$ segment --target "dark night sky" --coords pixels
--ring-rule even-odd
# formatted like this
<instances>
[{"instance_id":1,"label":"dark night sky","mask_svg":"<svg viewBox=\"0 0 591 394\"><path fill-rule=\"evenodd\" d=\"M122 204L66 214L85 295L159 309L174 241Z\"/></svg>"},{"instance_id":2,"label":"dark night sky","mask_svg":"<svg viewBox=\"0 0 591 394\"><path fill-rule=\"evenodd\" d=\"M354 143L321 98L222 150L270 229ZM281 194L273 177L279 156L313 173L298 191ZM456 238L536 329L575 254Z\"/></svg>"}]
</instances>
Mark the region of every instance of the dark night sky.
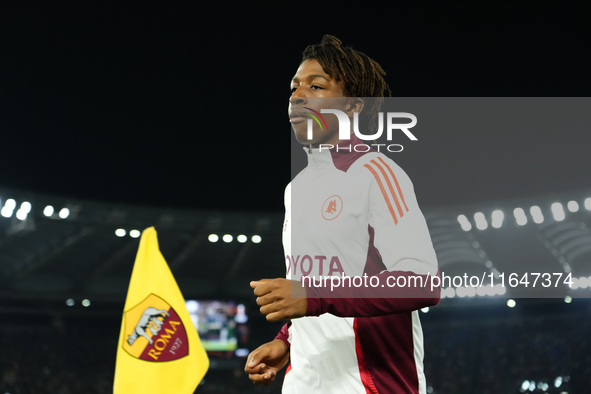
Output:
<instances>
[{"instance_id":1,"label":"dark night sky","mask_svg":"<svg viewBox=\"0 0 591 394\"><path fill-rule=\"evenodd\" d=\"M238 9L228 4L206 8L196 2L183 5L97 2L27 3L13 1L0 4L0 187L104 201L202 209L283 210L283 189L290 179L289 128L287 117L288 84L297 67L303 49L329 33L376 59L388 73L387 80L396 97L501 97L590 96L588 9L567 9L559 2L524 2L502 5L495 2L464 8L467 3L425 2L411 6L397 3L390 10L358 4L357 8L289 3L285 6ZM589 159L584 156L591 141L588 133L573 130L548 133L501 134L493 138L475 133L468 139L453 135L438 135L402 159L400 165L410 174L422 205L452 204L589 188ZM437 193L446 173L453 184L444 198Z\"/></svg>"}]
</instances>

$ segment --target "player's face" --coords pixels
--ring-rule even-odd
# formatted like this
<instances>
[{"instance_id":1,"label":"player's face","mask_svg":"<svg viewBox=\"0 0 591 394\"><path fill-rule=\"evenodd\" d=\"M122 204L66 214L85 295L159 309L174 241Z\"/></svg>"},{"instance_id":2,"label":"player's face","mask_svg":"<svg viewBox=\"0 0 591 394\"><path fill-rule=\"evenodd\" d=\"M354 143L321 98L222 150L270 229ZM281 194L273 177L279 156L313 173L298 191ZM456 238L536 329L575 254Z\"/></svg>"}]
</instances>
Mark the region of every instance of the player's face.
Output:
<instances>
[{"instance_id":1,"label":"player's face","mask_svg":"<svg viewBox=\"0 0 591 394\"><path fill-rule=\"evenodd\" d=\"M325 72L319 62L313 58L302 62L291 82L291 90L292 94L289 100L288 114L297 140L303 144L317 146L321 144L329 144L336 145L339 141L338 124L337 117L332 114L322 114L328 127L320 127L317 122L313 120L313 138L309 141L307 130L308 119L313 119L303 112L314 113L304 107L310 108L318 112L322 109L336 109L347 112L346 108L350 100L345 95L342 81L338 82Z\"/></svg>"}]
</instances>

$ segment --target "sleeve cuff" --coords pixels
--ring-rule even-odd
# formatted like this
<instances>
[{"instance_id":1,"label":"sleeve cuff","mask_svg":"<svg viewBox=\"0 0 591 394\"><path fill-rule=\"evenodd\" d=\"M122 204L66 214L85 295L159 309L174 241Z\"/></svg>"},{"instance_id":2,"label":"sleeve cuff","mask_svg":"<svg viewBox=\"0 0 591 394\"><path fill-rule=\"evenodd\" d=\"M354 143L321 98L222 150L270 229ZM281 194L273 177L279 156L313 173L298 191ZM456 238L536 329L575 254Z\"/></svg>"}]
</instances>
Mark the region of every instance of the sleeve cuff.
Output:
<instances>
[{"instance_id":1,"label":"sleeve cuff","mask_svg":"<svg viewBox=\"0 0 591 394\"><path fill-rule=\"evenodd\" d=\"M290 349L289 336L289 332L288 330L291 323L292 322L289 322L284 325L275 338L276 339L278 339L282 341L287 345L288 349Z\"/></svg>"},{"instance_id":2,"label":"sleeve cuff","mask_svg":"<svg viewBox=\"0 0 591 394\"><path fill-rule=\"evenodd\" d=\"M289 350L290 348L290 344L287 339L286 339L279 335L278 335L274 338L277 339L278 339L284 342L288 348Z\"/></svg>"}]
</instances>

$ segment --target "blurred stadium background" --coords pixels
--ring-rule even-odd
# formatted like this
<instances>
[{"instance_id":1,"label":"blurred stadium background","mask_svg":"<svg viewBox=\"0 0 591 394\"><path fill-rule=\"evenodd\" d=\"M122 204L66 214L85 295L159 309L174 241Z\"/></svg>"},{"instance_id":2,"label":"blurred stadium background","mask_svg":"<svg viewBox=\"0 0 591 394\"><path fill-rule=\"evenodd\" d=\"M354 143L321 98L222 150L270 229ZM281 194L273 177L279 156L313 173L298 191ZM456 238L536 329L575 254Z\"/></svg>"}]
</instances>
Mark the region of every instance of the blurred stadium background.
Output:
<instances>
[{"instance_id":1,"label":"blurred stadium background","mask_svg":"<svg viewBox=\"0 0 591 394\"><path fill-rule=\"evenodd\" d=\"M254 387L242 372L247 353L275 335L281 325L267 323L259 314L248 282L256 278L283 276L281 234L283 217L281 213L181 210L77 200L0 188L0 328L0 392L9 394L72 393L112 393L115 356L123 306L141 230L154 224L158 232L161 250L176 278L211 358L211 367L197 393L279 393L282 377L270 387ZM521 298L528 295L511 288L485 287L478 289L450 286L438 306L421 311L425 340L425 363L429 394L466 393L588 393L591 389L591 302L591 191L577 193L535 197L487 206L480 204L424 210L442 271L448 276L536 272L572 273L574 287L560 285L550 298Z\"/></svg>"}]
</instances>

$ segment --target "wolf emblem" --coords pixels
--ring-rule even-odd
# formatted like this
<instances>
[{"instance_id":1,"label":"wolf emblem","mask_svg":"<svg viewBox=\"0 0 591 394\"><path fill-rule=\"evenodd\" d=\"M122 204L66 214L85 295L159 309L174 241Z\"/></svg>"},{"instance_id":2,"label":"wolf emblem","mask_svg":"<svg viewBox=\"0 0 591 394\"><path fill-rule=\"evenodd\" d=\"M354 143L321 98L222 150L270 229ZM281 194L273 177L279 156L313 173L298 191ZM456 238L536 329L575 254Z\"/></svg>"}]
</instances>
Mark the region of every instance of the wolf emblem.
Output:
<instances>
[{"instance_id":1,"label":"wolf emblem","mask_svg":"<svg viewBox=\"0 0 591 394\"><path fill-rule=\"evenodd\" d=\"M331 200L327 208L326 213L332 214L336 213L337 207L336 200L333 200L332 202Z\"/></svg>"},{"instance_id":2,"label":"wolf emblem","mask_svg":"<svg viewBox=\"0 0 591 394\"><path fill-rule=\"evenodd\" d=\"M150 345L154 342L145 330L149 330L153 336L157 335L166 319L169 315L168 311L164 310L159 310L149 306L143 313L136 326L132 334L128 336L127 342L132 346L137 339L142 336L148 340Z\"/></svg>"}]
</instances>

